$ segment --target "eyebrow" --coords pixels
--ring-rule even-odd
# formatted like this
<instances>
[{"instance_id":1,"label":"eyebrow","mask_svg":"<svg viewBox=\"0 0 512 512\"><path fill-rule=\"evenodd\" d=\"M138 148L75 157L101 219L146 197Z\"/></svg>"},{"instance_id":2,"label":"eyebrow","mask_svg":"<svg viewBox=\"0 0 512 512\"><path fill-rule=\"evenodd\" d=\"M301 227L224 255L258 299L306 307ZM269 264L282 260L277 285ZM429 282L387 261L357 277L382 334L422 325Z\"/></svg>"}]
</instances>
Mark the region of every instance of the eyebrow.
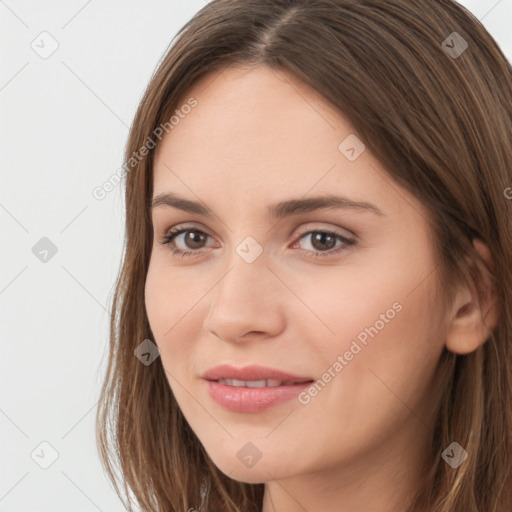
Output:
<instances>
[{"instance_id":1,"label":"eyebrow","mask_svg":"<svg viewBox=\"0 0 512 512\"><path fill-rule=\"evenodd\" d=\"M370 212L380 216L384 216L383 212L375 205L367 202L354 201L342 196L327 195L301 199L294 199L288 200L268 206L268 215L272 218L280 219L287 216L310 212L322 209L348 209L363 212ZM213 217L215 213L203 204L180 197L173 193L162 193L155 196L152 200L151 209L162 206L173 207L184 211L201 215L207 217Z\"/></svg>"}]
</instances>

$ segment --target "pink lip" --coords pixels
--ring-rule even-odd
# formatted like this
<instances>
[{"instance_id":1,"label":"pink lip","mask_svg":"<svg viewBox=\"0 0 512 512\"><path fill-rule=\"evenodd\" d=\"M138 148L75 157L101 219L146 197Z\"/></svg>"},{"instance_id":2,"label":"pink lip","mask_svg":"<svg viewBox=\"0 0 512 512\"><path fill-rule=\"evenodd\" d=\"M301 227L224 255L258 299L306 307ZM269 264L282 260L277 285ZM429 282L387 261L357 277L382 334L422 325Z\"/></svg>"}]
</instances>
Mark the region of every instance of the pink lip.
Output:
<instances>
[{"instance_id":1,"label":"pink lip","mask_svg":"<svg viewBox=\"0 0 512 512\"><path fill-rule=\"evenodd\" d=\"M299 376L273 369L254 365L238 369L228 365L220 365L209 370L202 376L206 381L208 391L212 399L220 405L227 409L235 412L256 413L294 398L303 390L310 386L313 379ZM274 379L284 382L296 382L296 384L271 387L254 388L230 386L215 381L219 379L258 380Z\"/></svg>"},{"instance_id":2,"label":"pink lip","mask_svg":"<svg viewBox=\"0 0 512 512\"><path fill-rule=\"evenodd\" d=\"M310 382L285 386L254 388L230 386L213 381L205 381L211 398L220 405L229 410L236 412L253 413L260 412L270 407L278 405L295 397L313 383Z\"/></svg>"},{"instance_id":3,"label":"pink lip","mask_svg":"<svg viewBox=\"0 0 512 512\"><path fill-rule=\"evenodd\" d=\"M203 374L201 378L211 381L222 379L254 380L273 379L285 382L305 382L313 380L314 378L295 375L275 369L256 365L246 366L242 368L238 368L228 365L220 365L210 369Z\"/></svg>"}]
</instances>

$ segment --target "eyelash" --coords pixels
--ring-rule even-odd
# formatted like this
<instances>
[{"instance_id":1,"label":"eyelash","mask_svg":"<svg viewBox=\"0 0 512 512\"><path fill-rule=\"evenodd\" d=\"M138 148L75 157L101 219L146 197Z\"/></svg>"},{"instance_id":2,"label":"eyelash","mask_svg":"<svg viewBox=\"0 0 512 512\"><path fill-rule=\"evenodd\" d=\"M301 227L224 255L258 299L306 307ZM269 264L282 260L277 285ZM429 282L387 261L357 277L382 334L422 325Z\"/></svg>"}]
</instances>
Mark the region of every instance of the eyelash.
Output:
<instances>
[{"instance_id":1,"label":"eyelash","mask_svg":"<svg viewBox=\"0 0 512 512\"><path fill-rule=\"evenodd\" d=\"M356 244L355 240L347 238L333 231L323 230L318 229L306 231L298 236L296 243L306 236L315 233L320 233L332 236L341 241L345 245L342 245L337 248L326 251L311 251L304 249L300 250L307 253L313 252L315 257L333 256L345 250L349 247ZM195 232L209 236L208 234L201 230L190 227L177 226L177 227L170 230L159 242L163 245L168 245L173 255L180 255L183 257L192 257L199 256L202 252L201 250L193 251L186 251L179 249L173 248L171 244L176 237L185 232Z\"/></svg>"}]
</instances>

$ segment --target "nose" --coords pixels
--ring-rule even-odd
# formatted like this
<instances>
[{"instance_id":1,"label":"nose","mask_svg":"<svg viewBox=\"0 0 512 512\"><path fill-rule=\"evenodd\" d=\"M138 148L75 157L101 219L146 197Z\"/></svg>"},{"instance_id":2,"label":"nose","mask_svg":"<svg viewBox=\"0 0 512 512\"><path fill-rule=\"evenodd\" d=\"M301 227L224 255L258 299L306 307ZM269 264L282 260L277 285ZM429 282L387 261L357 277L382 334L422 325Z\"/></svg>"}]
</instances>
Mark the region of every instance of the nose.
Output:
<instances>
[{"instance_id":1,"label":"nose","mask_svg":"<svg viewBox=\"0 0 512 512\"><path fill-rule=\"evenodd\" d=\"M211 305L203 324L204 329L224 341L231 343L238 343L275 337L284 329L284 304L286 289L267 266L262 256L252 263L247 263L235 253L235 257L231 259L229 269L208 296L211 297Z\"/></svg>"}]
</instances>

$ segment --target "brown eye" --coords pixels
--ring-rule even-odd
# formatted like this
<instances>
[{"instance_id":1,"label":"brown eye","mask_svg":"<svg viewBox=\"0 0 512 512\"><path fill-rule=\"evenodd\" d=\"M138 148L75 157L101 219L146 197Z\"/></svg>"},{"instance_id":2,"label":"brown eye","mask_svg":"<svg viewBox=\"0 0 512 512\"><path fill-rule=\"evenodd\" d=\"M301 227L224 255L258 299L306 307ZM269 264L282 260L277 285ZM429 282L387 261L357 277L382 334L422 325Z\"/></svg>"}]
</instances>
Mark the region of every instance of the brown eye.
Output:
<instances>
[{"instance_id":1,"label":"brown eye","mask_svg":"<svg viewBox=\"0 0 512 512\"><path fill-rule=\"evenodd\" d=\"M198 252L205 247L205 243L209 235L200 230L189 228L179 228L179 227L172 230L166 235L164 237L160 243L164 245L168 245L174 254L190 255L196 252Z\"/></svg>"},{"instance_id":2,"label":"brown eye","mask_svg":"<svg viewBox=\"0 0 512 512\"><path fill-rule=\"evenodd\" d=\"M208 235L196 230L188 230L183 232L184 235L183 240L185 244L187 249L200 249L205 240Z\"/></svg>"},{"instance_id":3,"label":"brown eye","mask_svg":"<svg viewBox=\"0 0 512 512\"><path fill-rule=\"evenodd\" d=\"M336 246L336 236L332 234L324 232L313 232L311 238L311 243L315 250L321 251L324 250L330 250Z\"/></svg>"},{"instance_id":4,"label":"brown eye","mask_svg":"<svg viewBox=\"0 0 512 512\"><path fill-rule=\"evenodd\" d=\"M312 248L301 249L305 252L313 255L314 256L332 256L347 249L348 247L356 244L356 240L349 239L335 232L319 230L311 230L301 235L294 246L299 245L303 239L310 239L309 244ZM337 245L338 241L342 242Z\"/></svg>"}]
</instances>

